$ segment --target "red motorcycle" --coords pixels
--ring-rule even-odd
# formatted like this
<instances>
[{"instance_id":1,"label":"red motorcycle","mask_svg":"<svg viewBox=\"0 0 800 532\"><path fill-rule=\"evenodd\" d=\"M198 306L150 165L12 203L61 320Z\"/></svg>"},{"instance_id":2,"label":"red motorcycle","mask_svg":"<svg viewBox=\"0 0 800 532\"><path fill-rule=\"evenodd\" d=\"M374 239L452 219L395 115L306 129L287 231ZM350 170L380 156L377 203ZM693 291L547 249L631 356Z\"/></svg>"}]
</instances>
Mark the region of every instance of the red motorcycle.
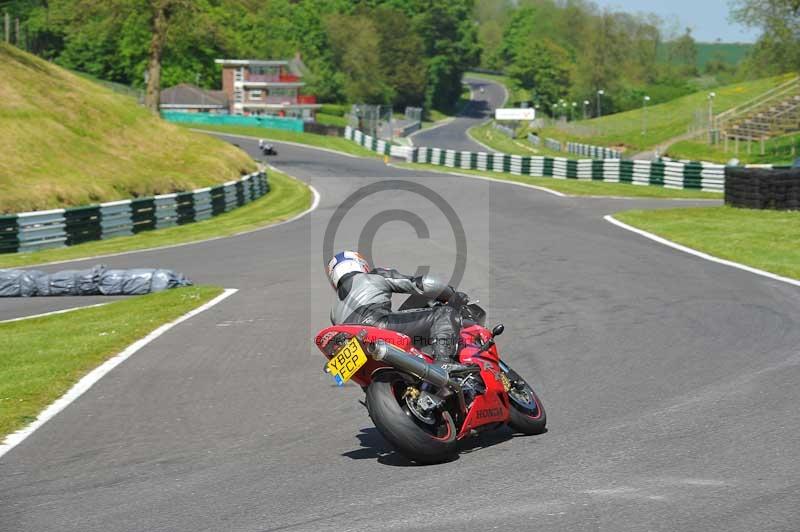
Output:
<instances>
[{"instance_id":1,"label":"red motorcycle","mask_svg":"<svg viewBox=\"0 0 800 532\"><path fill-rule=\"evenodd\" d=\"M483 430L495 429L507 424L520 433L533 435L545 432L546 416L543 405L530 385L518 374L500 359L494 339L503 333L503 325L497 325L490 331L484 327L486 312L474 302L460 307L463 326L460 335L458 360L465 368L447 369L434 364L432 356L423 350L424 346L405 335L389 330L361 325L340 325L329 327L319 332L316 338L316 345L328 359L325 369L341 387L350 379L360 385L366 394L366 405L370 416L382 436L407 458L418 463L434 463L451 459L457 452L458 441ZM430 301L420 296L410 296L400 309L420 308L442 303Z\"/></svg>"}]
</instances>

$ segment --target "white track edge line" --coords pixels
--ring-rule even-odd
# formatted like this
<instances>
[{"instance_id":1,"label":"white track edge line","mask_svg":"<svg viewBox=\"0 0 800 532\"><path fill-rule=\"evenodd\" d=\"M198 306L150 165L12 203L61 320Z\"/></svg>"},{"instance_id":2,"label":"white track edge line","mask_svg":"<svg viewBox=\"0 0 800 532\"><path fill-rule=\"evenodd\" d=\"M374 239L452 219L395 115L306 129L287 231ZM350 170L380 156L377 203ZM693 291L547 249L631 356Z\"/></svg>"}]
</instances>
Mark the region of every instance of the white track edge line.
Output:
<instances>
[{"instance_id":1,"label":"white track edge line","mask_svg":"<svg viewBox=\"0 0 800 532\"><path fill-rule=\"evenodd\" d=\"M313 211L318 207L320 200L320 193L311 185L293 177L305 185L311 190L313 198L312 205L306 210L289 219L263 226L228 235L224 235L186 242L156 247L139 249L108 254L104 254L42 263L36 263L19 267L19 268L62 264L106 258L175 248L205 243L223 239L236 237L269 229L293 222L305 216ZM270 164L269 166L274 169Z\"/></svg>"},{"instance_id":2,"label":"white track edge line","mask_svg":"<svg viewBox=\"0 0 800 532\"><path fill-rule=\"evenodd\" d=\"M73 311L103 306L109 304L109 302L101 303L70 308L47 312L38 314L30 315L4 320L0 320L0 324L4 323L8 323L49 316L68 313Z\"/></svg>"},{"instance_id":3,"label":"white track edge line","mask_svg":"<svg viewBox=\"0 0 800 532\"><path fill-rule=\"evenodd\" d=\"M106 361L83 377L64 394L40 412L36 419L24 428L7 436L0 446L0 458L22 442L39 428L73 402L89 389L104 376L135 353L177 325L214 306L238 291L238 289L226 289L220 295L174 320L157 328L144 337L138 340L119 353Z\"/></svg>"},{"instance_id":4,"label":"white track edge line","mask_svg":"<svg viewBox=\"0 0 800 532\"><path fill-rule=\"evenodd\" d=\"M753 274L765 277L792 285L800 287L800 280L785 277L739 263L714 256L677 243L654 234L629 225L616 219L611 215L607 215L603 218L608 222L619 227L635 233L661 244L694 256L713 262L752 273Z\"/></svg>"},{"instance_id":5,"label":"white track edge line","mask_svg":"<svg viewBox=\"0 0 800 532\"><path fill-rule=\"evenodd\" d=\"M450 171L446 171L434 169L427 169L407 168L393 164L388 164L387 166L403 170L412 172L416 170L424 172L428 172L469 178L489 181L516 186L533 189L551 194L559 197L570 198L575 197L543 187L524 183L485 176L474 175Z\"/></svg>"}]
</instances>

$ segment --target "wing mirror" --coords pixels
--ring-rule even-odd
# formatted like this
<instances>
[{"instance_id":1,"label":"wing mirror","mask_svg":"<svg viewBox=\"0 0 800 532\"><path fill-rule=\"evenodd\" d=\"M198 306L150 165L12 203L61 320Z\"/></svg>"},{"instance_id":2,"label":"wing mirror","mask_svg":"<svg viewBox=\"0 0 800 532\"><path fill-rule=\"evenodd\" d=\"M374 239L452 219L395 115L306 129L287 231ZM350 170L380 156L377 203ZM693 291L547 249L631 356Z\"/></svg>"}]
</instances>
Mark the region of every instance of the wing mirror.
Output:
<instances>
[{"instance_id":1,"label":"wing mirror","mask_svg":"<svg viewBox=\"0 0 800 532\"><path fill-rule=\"evenodd\" d=\"M504 325L502 324L498 324L492 329L492 333L493 337L500 336L504 331Z\"/></svg>"}]
</instances>

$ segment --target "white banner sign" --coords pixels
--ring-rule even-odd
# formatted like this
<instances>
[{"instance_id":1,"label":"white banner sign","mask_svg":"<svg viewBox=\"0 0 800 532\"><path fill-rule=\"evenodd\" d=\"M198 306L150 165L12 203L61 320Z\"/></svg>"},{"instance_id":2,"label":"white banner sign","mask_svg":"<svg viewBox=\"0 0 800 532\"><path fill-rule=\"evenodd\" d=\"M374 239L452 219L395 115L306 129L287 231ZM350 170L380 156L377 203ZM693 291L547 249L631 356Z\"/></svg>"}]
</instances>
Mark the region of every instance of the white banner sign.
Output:
<instances>
[{"instance_id":1,"label":"white banner sign","mask_svg":"<svg viewBox=\"0 0 800 532\"><path fill-rule=\"evenodd\" d=\"M499 108L495 110L495 120L508 120L531 121L535 119L535 108Z\"/></svg>"}]
</instances>

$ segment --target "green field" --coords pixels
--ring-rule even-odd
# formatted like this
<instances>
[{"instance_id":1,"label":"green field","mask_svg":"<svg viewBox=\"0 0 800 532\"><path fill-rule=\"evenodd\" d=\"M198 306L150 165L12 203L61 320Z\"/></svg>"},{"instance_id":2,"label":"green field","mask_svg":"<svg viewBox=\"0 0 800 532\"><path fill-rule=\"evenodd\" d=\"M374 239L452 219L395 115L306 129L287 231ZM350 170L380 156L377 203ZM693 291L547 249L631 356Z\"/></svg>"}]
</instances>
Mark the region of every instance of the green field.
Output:
<instances>
[{"instance_id":1,"label":"green field","mask_svg":"<svg viewBox=\"0 0 800 532\"><path fill-rule=\"evenodd\" d=\"M613 215L621 221L676 242L721 258L741 263L794 279L800 279L800 211L779 211L739 209L727 207L686 208L644 211L631 211Z\"/></svg>"},{"instance_id":2,"label":"green field","mask_svg":"<svg viewBox=\"0 0 800 532\"><path fill-rule=\"evenodd\" d=\"M698 160L721 163L725 163L734 158L738 159L743 164L762 164L791 165L800 153L800 135L792 134L767 140L764 147L764 156L760 152L761 148L759 143L753 142L750 147L751 153L748 154L747 143L741 142L739 148L738 155L735 151L733 141L729 141L728 152L724 148L724 144L714 145L698 141L681 141L671 146L667 152L668 156L680 159Z\"/></svg>"},{"instance_id":3,"label":"green field","mask_svg":"<svg viewBox=\"0 0 800 532\"><path fill-rule=\"evenodd\" d=\"M400 163L398 167L435 172L465 174L533 185L573 196L652 198L675 199L697 199L722 200L722 193L674 189L655 186L645 186L622 183L611 183L596 181L540 177L520 176L507 173L451 168L435 165L412 163Z\"/></svg>"},{"instance_id":4,"label":"green field","mask_svg":"<svg viewBox=\"0 0 800 532\"><path fill-rule=\"evenodd\" d=\"M666 141L684 134L695 119L695 113L703 113L708 111L708 91L701 91L696 93L661 104L649 107L646 111L647 134L642 135L644 111L639 109L588 120L575 121L561 128L552 127L543 129L540 133L543 137L549 137L564 141L572 141L611 147L622 147L629 154L655 147ZM718 113L737 106L792 78L793 74L734 84L715 88L714 113Z\"/></svg>"},{"instance_id":5,"label":"green field","mask_svg":"<svg viewBox=\"0 0 800 532\"><path fill-rule=\"evenodd\" d=\"M62 395L83 376L109 358L160 326L177 318L220 294L223 289L215 287L197 286L170 290L154 294L132 297L95 308L80 309L72 312L7 323L0 323L0 336L3 340L0 355L0 439L32 422L45 407Z\"/></svg>"},{"instance_id":6,"label":"green field","mask_svg":"<svg viewBox=\"0 0 800 532\"><path fill-rule=\"evenodd\" d=\"M242 173L255 170L255 164L244 152L218 140L190 132L161 120L129 98L8 45L0 44L0 213L28 211L85 204L194 189L238 178Z\"/></svg>"},{"instance_id":7,"label":"green field","mask_svg":"<svg viewBox=\"0 0 800 532\"><path fill-rule=\"evenodd\" d=\"M16 267L151 248L232 235L288 219L311 207L312 193L304 183L279 172L270 170L267 175L271 189L268 194L248 204L210 219L190 224L144 232L131 236L91 242L68 247L25 253L0 254L0 268Z\"/></svg>"},{"instance_id":8,"label":"green field","mask_svg":"<svg viewBox=\"0 0 800 532\"><path fill-rule=\"evenodd\" d=\"M328 149L362 157L378 157L378 154L342 137L337 137L307 133L294 132L249 126L183 124L184 127L193 129L259 138L269 139L267 140L293 142L310 146Z\"/></svg>"}]
</instances>

